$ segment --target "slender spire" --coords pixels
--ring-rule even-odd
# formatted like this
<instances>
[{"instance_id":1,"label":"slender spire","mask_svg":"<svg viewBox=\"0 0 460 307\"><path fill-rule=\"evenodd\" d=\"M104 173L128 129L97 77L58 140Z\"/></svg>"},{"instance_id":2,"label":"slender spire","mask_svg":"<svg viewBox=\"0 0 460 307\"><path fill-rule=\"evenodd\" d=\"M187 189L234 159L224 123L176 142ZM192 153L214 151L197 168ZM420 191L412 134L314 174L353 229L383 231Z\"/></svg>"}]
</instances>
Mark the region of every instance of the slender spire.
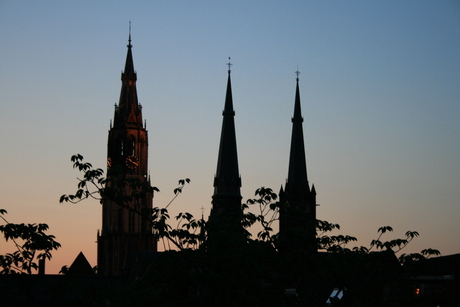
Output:
<instances>
[{"instance_id":1,"label":"slender spire","mask_svg":"<svg viewBox=\"0 0 460 307\"><path fill-rule=\"evenodd\" d=\"M133 46L132 47L131 41L132 43L131 34L131 20L129 23L129 34L128 43L127 48L128 46L128 51L126 61L124 72L124 74L129 76L134 79L134 82L136 79L136 74L134 68L133 60L132 56L132 52L131 50ZM123 81L123 77L122 75L122 79Z\"/></svg>"},{"instance_id":2,"label":"slender spire","mask_svg":"<svg viewBox=\"0 0 460 307\"><path fill-rule=\"evenodd\" d=\"M235 113L233 107L232 90L231 86L230 69L229 70L227 85L226 96L224 109L222 114L223 118L220 143L217 168L216 173L216 181L214 184L215 190L215 194L226 193L224 194L230 193L240 195L239 169L238 166L237 152L236 137L234 119ZM230 66L232 64L226 64Z\"/></svg>"},{"instance_id":3,"label":"slender spire","mask_svg":"<svg viewBox=\"0 0 460 307\"><path fill-rule=\"evenodd\" d=\"M304 145L303 128L302 126L303 120L301 112L300 93L299 88L299 75L300 73L297 69L296 74L296 88L294 112L292 120L293 125L292 130L291 149L290 154L288 178L288 184L293 188L308 188L308 184L306 162L306 158Z\"/></svg>"},{"instance_id":4,"label":"slender spire","mask_svg":"<svg viewBox=\"0 0 460 307\"><path fill-rule=\"evenodd\" d=\"M127 46L128 49L126 59L124 70L121 75L122 85L118 107L115 109L114 126L123 126L128 125L133 126L143 127L142 114L142 110L140 105L138 102L137 91L136 87L137 75L134 68L132 51L131 28L131 21L129 27L128 45Z\"/></svg>"},{"instance_id":5,"label":"slender spire","mask_svg":"<svg viewBox=\"0 0 460 307\"><path fill-rule=\"evenodd\" d=\"M280 188L280 203L283 204L280 210L279 225L279 234L280 250L284 252L292 252L309 253L316 252L316 200L316 191L313 185L310 191L307 175L306 159L302 124L303 124L301 109L299 83L299 76L300 72L296 70L296 89L294 110L294 114L292 118L292 130L288 177L284 190Z\"/></svg>"},{"instance_id":6,"label":"slender spire","mask_svg":"<svg viewBox=\"0 0 460 307\"><path fill-rule=\"evenodd\" d=\"M241 179L239 174L237 152L236 138L234 118L235 114L233 107L232 93L230 73L231 62L228 62L228 77L225 104L223 112L223 118L216 174L214 180L214 193L212 197L212 208L207 226L208 242L208 250L211 254L230 255L236 250L246 243L247 237L247 233L241 224L243 213L241 203Z\"/></svg>"},{"instance_id":7,"label":"slender spire","mask_svg":"<svg viewBox=\"0 0 460 307\"><path fill-rule=\"evenodd\" d=\"M238 165L237 150L235 127L234 119L235 113L233 107L232 93L230 73L230 66L232 65L229 61L228 77L225 104L223 112L223 118L220 143L217 167L214 184L214 199L218 198L223 195L234 197L240 202L241 198L240 188L241 184Z\"/></svg>"}]
</instances>

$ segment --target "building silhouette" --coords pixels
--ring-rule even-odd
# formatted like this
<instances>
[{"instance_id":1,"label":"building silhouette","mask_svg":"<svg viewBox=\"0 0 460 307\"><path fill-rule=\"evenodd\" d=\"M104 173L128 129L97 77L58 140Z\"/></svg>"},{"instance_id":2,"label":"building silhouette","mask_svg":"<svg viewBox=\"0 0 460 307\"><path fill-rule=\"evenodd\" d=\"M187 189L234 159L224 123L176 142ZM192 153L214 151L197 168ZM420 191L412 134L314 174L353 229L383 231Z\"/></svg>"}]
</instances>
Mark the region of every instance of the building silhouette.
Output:
<instances>
[{"instance_id":1,"label":"building silhouette","mask_svg":"<svg viewBox=\"0 0 460 307\"><path fill-rule=\"evenodd\" d=\"M245 233L241 223L243 213L241 205L241 179L238 166L237 147L234 117L235 113L233 106L231 79L231 64L229 60L228 67L228 77L224 109L222 114L223 118L216 173L213 184L214 188L214 193L212 197L212 207L208 225L208 235L210 248L215 247L220 250L225 249L229 246L234 246L245 242Z\"/></svg>"},{"instance_id":2,"label":"building silhouette","mask_svg":"<svg viewBox=\"0 0 460 307\"><path fill-rule=\"evenodd\" d=\"M138 101L136 86L137 75L134 69L131 40L131 34L129 34L127 57L124 70L121 75L122 84L119 102L115 107L113 124L110 128L108 136L107 176L106 193L103 200L102 229L98 237L98 273L104 275L117 275L128 274L133 262L140 251L156 251L157 244L150 221L153 203L153 192L150 188L150 179L148 175L148 133L142 118L142 107ZM137 183L136 187L128 183Z\"/></svg>"},{"instance_id":3,"label":"building silhouette","mask_svg":"<svg viewBox=\"0 0 460 307\"><path fill-rule=\"evenodd\" d=\"M148 174L148 134L142 116L142 107L138 101L136 86L137 75L134 68L130 33L128 41L126 63L121 76L122 84L119 102L115 107L113 123L110 127L108 138L107 174L108 180L106 187L107 192L104 196L102 229L98 237L98 273L104 275L119 275L128 274L139 252L157 251L157 239L153 232L150 218L153 206L153 195ZM241 204L241 178L239 172L231 81L231 65L229 61L227 85L217 165L213 186L212 207L207 225L208 247L210 251L222 251L241 246L247 242L248 233L242 225L243 210ZM298 71L297 73L295 102L288 176L284 189L280 189L280 216L279 251L316 252L316 192L314 186L310 187L308 182L300 100ZM138 182L139 188L134 188L129 182Z\"/></svg>"},{"instance_id":4,"label":"building silhouette","mask_svg":"<svg viewBox=\"0 0 460 307\"><path fill-rule=\"evenodd\" d=\"M127 56L124 70L121 75L122 85L119 103L115 106L114 119L108 134L107 181L103 193L103 228L98 237L98 273L104 276L96 276L82 251L63 275L45 275L45 260L40 258L38 275L0 274L0 296L4 306L104 306L124 304L141 306L154 304L160 306L345 306L457 306L459 299L460 254L427 259L408 258L402 266L391 248L377 252L348 251L344 252L317 252L316 237L316 190L308 182L298 72L297 76L288 175L285 185L280 191L280 225L277 250L271 243L246 240L248 234L242 226L241 181L238 164L232 93L229 62L227 87L211 211L207 231L209 245L191 250L157 252L157 238L152 231L151 217L153 202L153 192L148 174L148 134L142 118L142 108L138 101L136 90L137 77L133 63L131 39L129 34Z\"/></svg>"},{"instance_id":5,"label":"building silhouette","mask_svg":"<svg viewBox=\"0 0 460 307\"><path fill-rule=\"evenodd\" d=\"M292 131L290 153L288 172L288 177L284 189L282 186L279 194L280 200L279 235L279 248L281 252L316 252L316 191L313 184L310 190L307 174L307 169L302 122L303 123L301 108L299 85L299 72L297 71L294 113L292 120Z\"/></svg>"}]
</instances>

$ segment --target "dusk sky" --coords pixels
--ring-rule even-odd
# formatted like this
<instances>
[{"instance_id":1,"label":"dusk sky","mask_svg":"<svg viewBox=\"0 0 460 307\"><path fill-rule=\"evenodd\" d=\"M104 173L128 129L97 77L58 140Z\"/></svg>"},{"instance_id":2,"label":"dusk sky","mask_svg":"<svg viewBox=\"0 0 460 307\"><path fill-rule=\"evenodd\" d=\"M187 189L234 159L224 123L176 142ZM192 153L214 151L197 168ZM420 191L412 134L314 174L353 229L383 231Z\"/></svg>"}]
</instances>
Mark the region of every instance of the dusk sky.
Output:
<instances>
[{"instance_id":1,"label":"dusk sky","mask_svg":"<svg viewBox=\"0 0 460 307\"><path fill-rule=\"evenodd\" d=\"M101 205L95 200L75 205L58 203L59 196L76 192L78 171L72 169L71 155L79 153L95 166L105 169L108 131L121 88L120 75L126 60L129 21L131 21L134 65L137 72L137 90L149 134L149 168L153 184L162 191L154 197L154 206L164 207L171 199L178 180L188 177L191 183L170 207L170 213L189 212L200 218L203 206L205 217L209 215L226 88L228 56L231 56L233 99L243 200L251 198L258 187L272 187L277 193L287 178L291 126L294 104L296 69L300 71L300 89L309 182L315 184L317 194L317 218L340 224L342 233L358 237L360 245L368 246L380 226L391 225L395 231L383 239L402 237L408 229L421 233L403 252L408 253L436 247L444 255L460 253L460 1L29 1L0 1L0 144L0 207L8 211L7 219L16 223L46 223L62 247L47 266L47 273L57 273L63 265L70 265L81 250L92 265L96 265L96 235L102 224ZM1 240L0 253L13 251Z\"/></svg>"}]
</instances>

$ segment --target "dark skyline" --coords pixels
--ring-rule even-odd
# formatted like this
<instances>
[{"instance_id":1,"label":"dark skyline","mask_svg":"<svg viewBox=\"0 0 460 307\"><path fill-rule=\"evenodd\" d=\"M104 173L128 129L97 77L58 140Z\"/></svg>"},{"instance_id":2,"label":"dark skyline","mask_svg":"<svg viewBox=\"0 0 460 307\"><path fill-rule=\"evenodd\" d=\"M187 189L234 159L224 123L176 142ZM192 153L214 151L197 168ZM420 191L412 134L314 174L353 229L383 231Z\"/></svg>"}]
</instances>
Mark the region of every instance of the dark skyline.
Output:
<instances>
[{"instance_id":1,"label":"dark skyline","mask_svg":"<svg viewBox=\"0 0 460 307\"><path fill-rule=\"evenodd\" d=\"M406 230L418 230L421 236L404 252L418 251L428 246L447 254L458 252L457 221L460 212L458 188L459 176L460 61L458 56L460 31L460 8L456 2L421 1L373 3L304 2L287 5L279 2L213 4L194 5L184 2L180 5L120 3L114 7L99 3L56 3L0 3L0 26L2 30L0 89L3 95L0 111L1 170L0 200L12 221L49 223L51 232L64 247L54 255L48 267L50 273L70 264L81 250L93 266L96 261L95 233L101 226L101 208L97 202L75 206L58 204L59 196L73 189L76 173L71 170L70 155L80 153L95 166L105 168L107 134L120 91L120 73L124 67L129 19L132 23L132 42L138 81L138 94L149 134L149 166L152 183L162 191L155 196L154 206L163 206L170 200L178 179L189 177L192 181L170 209L171 213L187 211L201 217L201 206L209 213L215 173L226 86L228 56L232 57L232 80L239 168L243 180L241 194L245 202L260 185L277 190L287 180L295 70L299 70L308 176L318 191L318 218L340 223L343 233L358 236L361 245L369 244L379 226L390 225L395 229L394 237L401 237Z\"/></svg>"}]
</instances>

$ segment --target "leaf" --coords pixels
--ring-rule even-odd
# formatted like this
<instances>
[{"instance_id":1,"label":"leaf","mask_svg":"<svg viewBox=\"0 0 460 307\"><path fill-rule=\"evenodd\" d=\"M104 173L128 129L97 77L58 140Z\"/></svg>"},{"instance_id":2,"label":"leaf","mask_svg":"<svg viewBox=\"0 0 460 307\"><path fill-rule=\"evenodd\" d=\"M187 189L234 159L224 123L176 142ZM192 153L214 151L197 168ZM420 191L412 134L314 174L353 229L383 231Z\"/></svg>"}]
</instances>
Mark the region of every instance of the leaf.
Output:
<instances>
[{"instance_id":1,"label":"leaf","mask_svg":"<svg viewBox=\"0 0 460 307\"><path fill-rule=\"evenodd\" d=\"M387 231L392 232L393 230L391 226L382 226L384 227L380 227L378 230L378 232L382 234L386 232Z\"/></svg>"},{"instance_id":2,"label":"leaf","mask_svg":"<svg viewBox=\"0 0 460 307\"><path fill-rule=\"evenodd\" d=\"M409 238L413 239L414 237L418 237L419 235L420 234L416 231L407 231L406 233L406 237Z\"/></svg>"},{"instance_id":3,"label":"leaf","mask_svg":"<svg viewBox=\"0 0 460 307\"><path fill-rule=\"evenodd\" d=\"M421 254L425 256L433 256L433 255L437 256L441 255L440 251L436 249L435 249L427 248L429 249L425 249L421 251Z\"/></svg>"}]
</instances>

